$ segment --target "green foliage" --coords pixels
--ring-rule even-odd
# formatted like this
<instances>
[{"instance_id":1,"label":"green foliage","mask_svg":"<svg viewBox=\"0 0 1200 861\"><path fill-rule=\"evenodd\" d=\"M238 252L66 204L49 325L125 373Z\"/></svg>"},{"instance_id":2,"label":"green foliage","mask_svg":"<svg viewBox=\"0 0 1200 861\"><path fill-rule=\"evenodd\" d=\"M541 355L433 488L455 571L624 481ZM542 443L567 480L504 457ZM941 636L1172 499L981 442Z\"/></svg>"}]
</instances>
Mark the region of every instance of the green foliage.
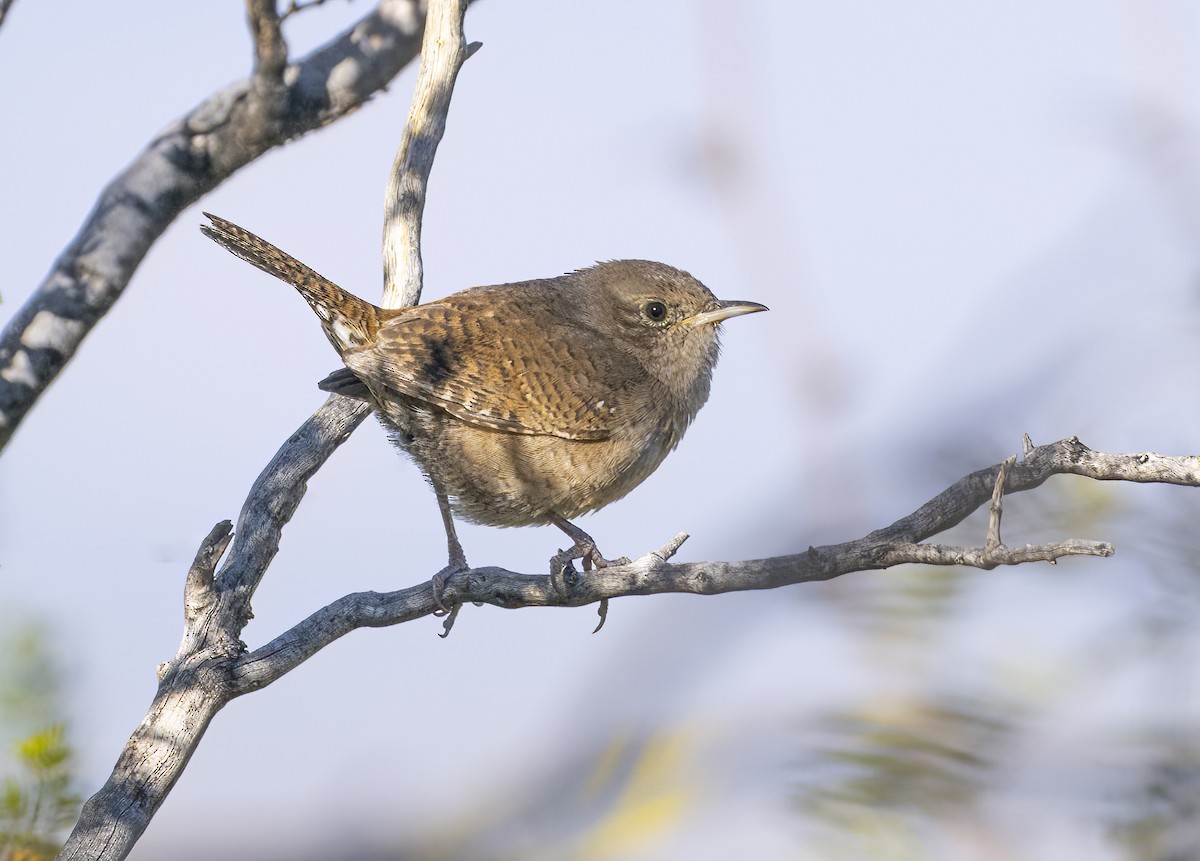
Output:
<instances>
[{"instance_id":1,"label":"green foliage","mask_svg":"<svg viewBox=\"0 0 1200 861\"><path fill-rule=\"evenodd\" d=\"M0 763L4 776L0 782L0 861L39 861L55 857L61 845L61 834L76 820L82 801L73 790L74 778L71 752L59 705L60 675L45 647L45 637L40 629L29 625L6 636L0 647L10 659L0 664L0 722L6 729L6 735L17 734L10 742L9 756Z\"/></svg>"}]
</instances>

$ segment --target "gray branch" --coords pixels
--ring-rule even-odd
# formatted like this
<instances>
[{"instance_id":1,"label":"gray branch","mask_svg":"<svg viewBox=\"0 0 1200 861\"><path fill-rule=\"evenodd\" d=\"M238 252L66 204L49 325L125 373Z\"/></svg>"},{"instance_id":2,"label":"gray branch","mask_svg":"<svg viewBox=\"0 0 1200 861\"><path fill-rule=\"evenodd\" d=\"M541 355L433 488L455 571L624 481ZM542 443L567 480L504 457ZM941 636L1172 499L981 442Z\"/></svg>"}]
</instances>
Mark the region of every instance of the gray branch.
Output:
<instances>
[{"instance_id":1,"label":"gray branch","mask_svg":"<svg viewBox=\"0 0 1200 861\"><path fill-rule=\"evenodd\" d=\"M236 543L219 572L215 568L231 542L232 528L228 520L216 525L203 542L184 582L184 632L176 657L158 667L159 688L144 720L131 736L107 782L87 803L59 857L66 859L120 859L126 857L181 774L213 716L232 698L230 665L246 649L238 636L251 617L250 600L278 547L282 527L289 520L305 493L307 481L368 413L367 407L333 396L285 444L254 483L238 521Z\"/></svg>"},{"instance_id":2,"label":"gray branch","mask_svg":"<svg viewBox=\"0 0 1200 861\"><path fill-rule=\"evenodd\" d=\"M289 0L288 5L281 14L281 20L285 20L294 15L304 11L324 4L327 0L308 0L308 3L303 0Z\"/></svg>"},{"instance_id":3,"label":"gray branch","mask_svg":"<svg viewBox=\"0 0 1200 861\"><path fill-rule=\"evenodd\" d=\"M252 616L250 600L278 549L282 527L290 520L306 491L307 481L368 414L367 406L334 395L284 444L253 485L239 517L235 542L229 521L218 524L205 539L185 580L183 637L175 658L159 667L159 688L145 718L130 738L106 784L88 800L59 858L66 859L122 859L128 855L186 766L214 715L237 693L231 669L245 649L239 635ZM443 128L454 79L468 52L461 32L467 0L435 1L423 45L421 81L441 94L418 89L413 103L426 106L409 117L423 128ZM273 110L266 97L254 93L271 91L276 69L287 57L273 5L249 0L248 11L255 34L255 70L253 82L240 84L240 100L267 114ZM436 142L400 161L424 186L436 151ZM381 35L365 33L361 24L343 38L346 48ZM376 18L389 8L407 5L417 26L416 5L385 2L375 14ZM436 63L445 77L432 76L424 67ZM457 44L450 65L444 47ZM237 110L228 113L226 123L236 122ZM433 119L424 112L437 110L444 115ZM216 566L228 548L229 554L219 571ZM135 259L124 274L125 281L137 263ZM419 206L409 217L420 219ZM296 67L284 71L286 82ZM291 94L294 82L283 86ZM328 67L321 79L328 83ZM5 417L0 400L0 421ZM223 153L217 146L211 156ZM419 238L419 229L408 233ZM419 295L419 272L415 284Z\"/></svg>"},{"instance_id":4,"label":"gray branch","mask_svg":"<svg viewBox=\"0 0 1200 861\"><path fill-rule=\"evenodd\" d=\"M424 47L413 99L386 189L383 239L384 290L382 305L388 309L418 304L423 286L423 266L421 254L421 229L428 182L435 152L444 134L451 96L460 67L481 45L458 38L447 41L429 40ZM450 5L435 4L430 8L428 26L433 33L446 30L439 16L462 14Z\"/></svg>"},{"instance_id":5,"label":"gray branch","mask_svg":"<svg viewBox=\"0 0 1200 861\"><path fill-rule=\"evenodd\" d=\"M1012 459L966 476L908 516L887 527L851 542L811 548L799 554L734 562L669 563L685 535L627 565L571 574L565 589L548 575L527 575L495 567L475 569L448 581L443 600L448 605L475 602L511 609L539 606L576 607L620 597L668 593L719 594L828 580L852 572L883 569L903 564L962 565L987 569L1077 555L1112 556L1113 546L1103 542L1070 540L1054 544L1009 548L999 542L999 505L992 500L997 486L1009 494L1036 488L1053 475L1072 474L1099 480L1116 480L1200 486L1200 458L1139 454L1127 455L1093 452L1075 438L1034 448L1021 463ZM269 643L235 660L231 670L234 696L268 685L332 642L357 628L395 625L436 613L431 584L427 583L388 593L367 592L347 595L321 609ZM992 503L988 534L981 548L964 548L920 543L954 526L988 502Z\"/></svg>"},{"instance_id":6,"label":"gray branch","mask_svg":"<svg viewBox=\"0 0 1200 861\"><path fill-rule=\"evenodd\" d=\"M3 25L4 21L9 10L15 1L16 0L0 0L0 25Z\"/></svg>"},{"instance_id":7,"label":"gray branch","mask_svg":"<svg viewBox=\"0 0 1200 861\"><path fill-rule=\"evenodd\" d=\"M287 47L282 35L281 23L282 19L277 9L276 0L247 0L247 13L251 28L254 46L254 76L282 88L283 75L287 62Z\"/></svg>"},{"instance_id":8,"label":"gray branch","mask_svg":"<svg viewBox=\"0 0 1200 861\"><path fill-rule=\"evenodd\" d=\"M423 26L421 0L386 0L349 29L303 59L289 65L273 2L248 1L248 12L255 35L255 67L252 75L223 89L182 117L133 160L103 191L72 243L64 250L40 286L0 333L0 451L27 414L74 354L90 330L118 300L147 251L179 213L244 166L275 147L347 115L379 91L418 53Z\"/></svg>"}]
</instances>

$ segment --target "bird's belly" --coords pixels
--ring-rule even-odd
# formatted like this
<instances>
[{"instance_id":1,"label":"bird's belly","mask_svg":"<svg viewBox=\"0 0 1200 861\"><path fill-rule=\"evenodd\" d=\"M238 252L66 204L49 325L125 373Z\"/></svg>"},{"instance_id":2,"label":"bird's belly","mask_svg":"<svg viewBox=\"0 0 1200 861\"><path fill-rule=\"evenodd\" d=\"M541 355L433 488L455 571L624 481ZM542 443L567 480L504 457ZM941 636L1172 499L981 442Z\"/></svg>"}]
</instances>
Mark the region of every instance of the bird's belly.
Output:
<instances>
[{"instance_id":1,"label":"bird's belly","mask_svg":"<svg viewBox=\"0 0 1200 861\"><path fill-rule=\"evenodd\" d=\"M395 443L410 454L435 485L448 494L455 514L467 520L492 526L517 526L547 523L551 512L568 519L600 508L626 495L654 471L677 441L675 433L667 430L637 437L619 432L607 439L591 441L571 440L553 436L510 433L472 426L437 410L408 410L402 415L394 408L384 420Z\"/></svg>"}]
</instances>

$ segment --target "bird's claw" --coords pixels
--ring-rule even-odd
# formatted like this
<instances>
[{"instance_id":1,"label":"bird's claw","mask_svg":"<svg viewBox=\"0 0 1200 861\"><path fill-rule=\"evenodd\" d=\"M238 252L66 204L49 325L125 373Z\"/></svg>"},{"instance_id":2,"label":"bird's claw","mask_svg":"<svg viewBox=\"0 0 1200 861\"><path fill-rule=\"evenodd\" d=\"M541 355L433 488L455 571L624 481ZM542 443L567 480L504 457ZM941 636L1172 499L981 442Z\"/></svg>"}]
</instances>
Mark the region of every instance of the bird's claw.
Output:
<instances>
[{"instance_id":1,"label":"bird's claw","mask_svg":"<svg viewBox=\"0 0 1200 861\"><path fill-rule=\"evenodd\" d=\"M456 574L464 573L469 570L468 564L463 560L452 560L448 565L432 576L431 583L433 602L435 606L434 615L438 617L445 616L453 611L443 603L445 587L449 580Z\"/></svg>"},{"instance_id":2,"label":"bird's claw","mask_svg":"<svg viewBox=\"0 0 1200 861\"><path fill-rule=\"evenodd\" d=\"M565 596L577 581L577 573L572 563L571 551L560 550L550 561L550 578L551 586L558 595Z\"/></svg>"},{"instance_id":3,"label":"bird's claw","mask_svg":"<svg viewBox=\"0 0 1200 861\"><path fill-rule=\"evenodd\" d=\"M591 570L630 564L629 557L621 557L611 560L604 558L593 542L579 541L567 550L561 550L550 559L550 578L556 591L563 593L574 585L576 574L572 560L581 559L584 572Z\"/></svg>"},{"instance_id":4,"label":"bird's claw","mask_svg":"<svg viewBox=\"0 0 1200 861\"><path fill-rule=\"evenodd\" d=\"M566 597L578 581L578 573L572 563L574 559L582 559L584 571L630 564L628 556L610 560L601 555L593 542L578 541L571 549L561 550L550 559L550 585L560 597ZM598 611L599 621L593 633L597 632L604 626L608 611L608 598L603 598L599 603Z\"/></svg>"}]
</instances>

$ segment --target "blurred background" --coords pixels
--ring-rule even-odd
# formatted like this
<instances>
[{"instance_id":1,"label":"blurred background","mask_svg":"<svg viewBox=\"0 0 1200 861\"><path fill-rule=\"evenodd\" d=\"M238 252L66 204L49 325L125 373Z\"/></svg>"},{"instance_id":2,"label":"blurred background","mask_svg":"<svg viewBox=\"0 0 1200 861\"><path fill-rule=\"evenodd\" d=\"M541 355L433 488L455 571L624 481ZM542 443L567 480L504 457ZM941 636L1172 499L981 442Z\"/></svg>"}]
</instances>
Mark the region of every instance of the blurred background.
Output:
<instances>
[{"instance_id":1,"label":"blurred background","mask_svg":"<svg viewBox=\"0 0 1200 861\"><path fill-rule=\"evenodd\" d=\"M656 258L690 270L722 297L763 301L772 312L729 323L711 400L678 450L637 492L581 523L609 554L639 555L688 530L679 560L756 558L859 537L904 515L962 475L1018 452L1024 431L1038 444L1075 434L1099 451L1195 452L1200 416L1194 380L1200 357L1200 5L1174 0L878 3L480 0L467 15L467 37L485 44L461 72L424 219L427 300L477 284L549 276L614 257ZM269 688L234 702L218 717L132 857L262 859L1187 859L1200 847L1199 499L1193 490L1059 479L1006 501L1004 538L1012 545L1074 537L1113 541L1117 556L991 571L906 568L756 594L619 599L596 637L594 609L505 611L467 606L445 642L437 619L351 634ZM212 524L235 516L251 482L283 441L325 399L314 383L338 364L309 309L288 289L204 240L195 206L153 247L123 297L25 422L0 461L0 772L8 780L1 829L19 827L33 793L49 798L37 826L49 836L105 778L155 692L155 667L178 647L184 572ZM7 120L0 161L0 321L11 317L72 237L105 183L172 119L249 69L252 47L237 0L164 4L126 0L72 7L18 0L0 31L0 88ZM437 504L416 471L369 420L317 475L257 596L245 638L252 649L345 592L413 586L445 564ZM203 200L203 207L248 227L363 297L379 296L382 192L408 107L413 68L358 113L255 162ZM464 525L459 532L471 562L539 573L563 540L554 528L502 530ZM370 9L361 1L325 3L287 21L293 57L322 43ZM976 515L939 542L980 545L986 523ZM391 565L369 558L355 534L395 547Z\"/></svg>"}]
</instances>

